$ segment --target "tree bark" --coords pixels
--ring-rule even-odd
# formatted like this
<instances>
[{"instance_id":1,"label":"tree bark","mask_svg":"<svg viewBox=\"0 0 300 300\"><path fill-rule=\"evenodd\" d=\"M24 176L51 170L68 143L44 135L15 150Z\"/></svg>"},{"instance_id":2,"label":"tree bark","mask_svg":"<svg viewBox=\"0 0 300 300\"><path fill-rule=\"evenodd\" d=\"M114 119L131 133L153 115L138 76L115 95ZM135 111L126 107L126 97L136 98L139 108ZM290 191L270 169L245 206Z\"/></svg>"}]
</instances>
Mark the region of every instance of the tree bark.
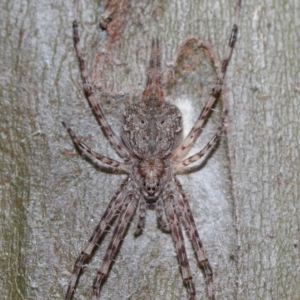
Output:
<instances>
[{"instance_id":1,"label":"tree bark","mask_svg":"<svg viewBox=\"0 0 300 300\"><path fill-rule=\"evenodd\" d=\"M0 101L1 141L0 178L1 190L0 287L2 299L63 299L75 260L96 226L110 199L117 190L124 176L104 167L76 151L61 122L66 121L86 143L98 152L119 160L97 123L83 94L77 59L73 48L72 33L72 2L42 1L2 1L0 10L1 54ZM229 114L226 133L210 155L188 173L178 177L190 201L199 232L215 275L217 299L258 300L278 299L293 300L300 294L299 215L299 111L300 80L299 73L299 36L300 4L297 0L283 1L270 0L262 4L258 1L243 2L238 38L225 80L226 93L229 104ZM183 52L182 45L191 38L210 39L220 59L224 57L233 22L235 1L137 1L98 3L94 1L80 4L79 23L81 44L97 97L116 132L121 132L123 109L129 102L138 101L144 87L152 38L159 38L161 47L166 99L178 105L183 111L186 133L197 117L214 82L215 77L206 52ZM101 292L101 299L188 299L180 273L171 236L162 232L157 226L154 209L148 209L145 232L136 239L133 235L137 221L134 217ZM74 299L89 299L93 279L109 242L110 231L95 253L80 279ZM210 139L217 127L221 108L219 103L192 151L199 149ZM190 245L188 251L196 284L197 299L207 299L203 274L197 266ZM182 62L177 59L182 54L190 57Z\"/></svg>"}]
</instances>

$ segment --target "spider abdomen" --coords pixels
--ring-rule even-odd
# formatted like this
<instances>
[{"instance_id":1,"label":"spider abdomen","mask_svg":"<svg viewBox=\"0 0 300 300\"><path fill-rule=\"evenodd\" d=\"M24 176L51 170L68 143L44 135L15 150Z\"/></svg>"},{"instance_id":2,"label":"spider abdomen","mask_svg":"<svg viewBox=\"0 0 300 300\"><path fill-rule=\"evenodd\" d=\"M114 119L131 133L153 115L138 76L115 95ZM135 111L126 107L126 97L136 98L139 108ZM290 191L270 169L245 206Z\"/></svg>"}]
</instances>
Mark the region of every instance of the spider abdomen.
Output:
<instances>
[{"instance_id":1,"label":"spider abdomen","mask_svg":"<svg viewBox=\"0 0 300 300\"><path fill-rule=\"evenodd\" d=\"M174 105L168 103L152 96L151 101L144 101L138 104L130 105L126 110L124 115L123 138L124 142L132 151L136 156L142 159L147 159L152 157L163 158L167 157L178 144L181 138L182 128L182 118L179 109ZM159 105L159 111L157 108Z\"/></svg>"}]
</instances>

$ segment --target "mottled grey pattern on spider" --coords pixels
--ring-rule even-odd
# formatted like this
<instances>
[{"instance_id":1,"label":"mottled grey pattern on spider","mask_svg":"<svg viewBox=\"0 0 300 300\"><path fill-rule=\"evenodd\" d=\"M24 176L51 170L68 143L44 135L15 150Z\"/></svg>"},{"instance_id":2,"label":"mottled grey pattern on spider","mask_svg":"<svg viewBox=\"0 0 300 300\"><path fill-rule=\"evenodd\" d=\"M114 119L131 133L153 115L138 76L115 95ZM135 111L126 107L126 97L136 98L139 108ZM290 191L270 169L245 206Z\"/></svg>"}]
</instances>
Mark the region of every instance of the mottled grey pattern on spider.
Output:
<instances>
[{"instance_id":1,"label":"mottled grey pattern on spider","mask_svg":"<svg viewBox=\"0 0 300 300\"><path fill-rule=\"evenodd\" d=\"M99 122L112 145L124 162L120 162L97 153L80 141L72 130L63 122L73 141L79 148L105 164L119 170L125 171L128 175L111 201L89 240L81 252L75 263L66 295L67 300L72 298L79 276L84 264L90 257L99 240L116 215L118 215L112 237L105 255L93 283L92 299L98 299L102 281L107 275L112 262L132 216L138 203L138 221L136 235L141 233L145 223L145 214L147 203L155 203L157 219L163 231L171 232L173 238L178 260L190 300L194 300L196 296L195 286L187 257L182 231L183 226L193 247L199 264L203 271L206 280L208 299L215 300L215 292L213 280L213 272L202 245L189 204L180 184L175 175L183 171L192 163L200 159L212 146L220 136L223 128L227 110L225 98L222 92L222 85L237 36L241 0L237 1L234 24L224 60L220 62L209 41L199 40L198 45L208 51L217 69L217 80L195 124L187 136L182 141L182 115L177 107L165 101L161 83L160 52L159 43L156 38L152 42L151 54L146 87L139 102L129 106L125 109L123 130L121 139L115 134L105 118L102 108L96 100L87 74L79 42L77 18L78 2L74 1L74 8L73 37L80 68L84 92ZM220 123L215 134L202 150L187 158L183 159L197 138L204 123L213 105L220 96L223 102L223 111Z\"/></svg>"}]
</instances>

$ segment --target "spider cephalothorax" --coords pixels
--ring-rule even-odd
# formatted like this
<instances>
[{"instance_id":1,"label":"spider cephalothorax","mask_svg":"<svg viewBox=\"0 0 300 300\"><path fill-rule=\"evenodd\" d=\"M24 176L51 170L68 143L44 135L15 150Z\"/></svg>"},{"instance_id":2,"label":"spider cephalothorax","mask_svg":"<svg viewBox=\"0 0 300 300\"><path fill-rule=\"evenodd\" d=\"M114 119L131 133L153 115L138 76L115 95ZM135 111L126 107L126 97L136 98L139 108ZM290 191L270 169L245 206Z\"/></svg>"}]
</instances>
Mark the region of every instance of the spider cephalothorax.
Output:
<instances>
[{"instance_id":1,"label":"spider cephalothorax","mask_svg":"<svg viewBox=\"0 0 300 300\"><path fill-rule=\"evenodd\" d=\"M145 212L147 203L155 205L158 222L162 229L172 234L179 264L190 300L195 300L196 291L186 252L182 231L182 227L186 229L186 233L194 249L197 260L202 269L206 279L208 298L211 300L215 299L212 269L204 251L187 199L179 182L176 177L176 173L185 171L187 166L201 158L212 146L221 134L227 112L224 101L221 122L215 134L202 150L187 158L184 158L195 141L216 100L222 93L222 85L237 36L237 26L241 4L241 0L237 1L235 20L225 58L221 64L210 43L203 40L198 40L198 46L208 51L217 69L217 81L209 96L207 101L190 133L182 141L182 118L179 109L175 106L165 101L161 83L160 52L158 40L154 39L152 43L151 54L146 87L138 103L130 105L125 109L123 131L120 138L115 134L108 123L99 104L95 98L87 74L79 43L77 16L77 1L75 0L75 20L73 24L74 43L79 63L85 94L103 130L114 148L124 162L118 161L102 155L95 152L77 138L73 131L64 123L74 143L82 150L115 169L125 171L128 175L108 206L90 239L79 255L74 266L66 297L67 300L71 299L78 279L85 262L89 260L98 242L109 225L116 219L115 228L109 245L93 284L93 300L98 298L103 280L107 274L136 207L139 219L137 226L136 234L141 233L145 223Z\"/></svg>"},{"instance_id":2,"label":"spider cephalothorax","mask_svg":"<svg viewBox=\"0 0 300 300\"><path fill-rule=\"evenodd\" d=\"M170 181L172 173L171 165L169 161L158 158L147 159L138 161L133 170L133 177L136 181L142 195L147 201L152 202L156 201L160 195L162 189L168 181Z\"/></svg>"}]
</instances>

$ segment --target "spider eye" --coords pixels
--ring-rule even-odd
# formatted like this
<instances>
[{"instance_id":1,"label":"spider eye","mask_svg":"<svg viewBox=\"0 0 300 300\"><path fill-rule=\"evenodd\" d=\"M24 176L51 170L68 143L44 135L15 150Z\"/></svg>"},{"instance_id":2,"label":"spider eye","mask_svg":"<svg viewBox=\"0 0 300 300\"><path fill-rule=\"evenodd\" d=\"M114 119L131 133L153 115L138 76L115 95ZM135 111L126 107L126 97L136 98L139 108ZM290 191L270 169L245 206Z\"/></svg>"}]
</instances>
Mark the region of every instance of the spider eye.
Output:
<instances>
[{"instance_id":1,"label":"spider eye","mask_svg":"<svg viewBox=\"0 0 300 300\"><path fill-rule=\"evenodd\" d=\"M144 124L145 123L144 120L141 120L141 124Z\"/></svg>"},{"instance_id":2,"label":"spider eye","mask_svg":"<svg viewBox=\"0 0 300 300\"><path fill-rule=\"evenodd\" d=\"M161 124L164 124L165 121L163 120L162 119Z\"/></svg>"}]
</instances>

